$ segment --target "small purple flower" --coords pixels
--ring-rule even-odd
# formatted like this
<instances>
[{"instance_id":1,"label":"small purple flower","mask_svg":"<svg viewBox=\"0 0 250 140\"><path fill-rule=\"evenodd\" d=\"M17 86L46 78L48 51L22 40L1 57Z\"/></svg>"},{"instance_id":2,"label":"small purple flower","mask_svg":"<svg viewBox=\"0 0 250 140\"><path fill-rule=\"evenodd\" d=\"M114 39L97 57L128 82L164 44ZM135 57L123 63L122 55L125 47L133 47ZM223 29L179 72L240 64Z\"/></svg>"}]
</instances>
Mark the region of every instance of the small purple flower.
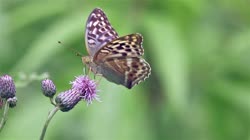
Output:
<instances>
[{"instance_id":1,"label":"small purple flower","mask_svg":"<svg viewBox=\"0 0 250 140\"><path fill-rule=\"evenodd\" d=\"M7 101L9 103L9 107L12 108L14 108L16 106L17 102L17 97L12 97L14 98L8 98Z\"/></svg>"},{"instance_id":2,"label":"small purple flower","mask_svg":"<svg viewBox=\"0 0 250 140\"><path fill-rule=\"evenodd\" d=\"M44 79L41 83L41 85L42 91L44 95L51 98L55 95L56 91L56 87L53 82L52 80L48 79Z\"/></svg>"},{"instance_id":3,"label":"small purple flower","mask_svg":"<svg viewBox=\"0 0 250 140\"><path fill-rule=\"evenodd\" d=\"M0 77L0 96L5 99L11 98L15 97L16 89L14 82L11 76L7 75L4 75Z\"/></svg>"},{"instance_id":4,"label":"small purple flower","mask_svg":"<svg viewBox=\"0 0 250 140\"><path fill-rule=\"evenodd\" d=\"M70 82L71 85L72 83L72 89L73 89L79 92L83 100L84 100L88 103L86 104L91 104L93 100L97 100L100 101L98 96L97 93L98 92L96 88L97 86L95 81L90 79L88 76L81 75L77 77L76 78L73 82Z\"/></svg>"},{"instance_id":5,"label":"small purple flower","mask_svg":"<svg viewBox=\"0 0 250 140\"><path fill-rule=\"evenodd\" d=\"M71 89L66 91L65 91L61 93L57 96L55 100L56 104L60 109L62 112L66 112L70 110L81 100L81 96L78 91L74 90L75 89Z\"/></svg>"}]
</instances>

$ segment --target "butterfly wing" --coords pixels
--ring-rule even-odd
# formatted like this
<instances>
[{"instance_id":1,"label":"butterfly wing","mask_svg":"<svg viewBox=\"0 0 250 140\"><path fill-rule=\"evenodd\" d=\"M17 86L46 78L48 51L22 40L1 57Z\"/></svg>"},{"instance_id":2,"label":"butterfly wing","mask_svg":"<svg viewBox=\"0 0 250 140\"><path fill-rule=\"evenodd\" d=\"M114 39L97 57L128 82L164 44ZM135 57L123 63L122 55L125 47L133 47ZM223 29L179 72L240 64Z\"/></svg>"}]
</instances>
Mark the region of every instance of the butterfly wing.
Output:
<instances>
[{"instance_id":1,"label":"butterfly wing","mask_svg":"<svg viewBox=\"0 0 250 140\"><path fill-rule=\"evenodd\" d=\"M135 57L142 56L144 52L142 45L143 38L141 34L135 33L137 34L132 34L121 37L118 38L108 43L99 50L94 57L93 61L94 60L97 63L104 61L107 59L111 58L128 57Z\"/></svg>"},{"instance_id":2,"label":"butterfly wing","mask_svg":"<svg viewBox=\"0 0 250 140\"><path fill-rule=\"evenodd\" d=\"M90 56L94 57L94 56L99 49L109 42L119 37L117 33L113 28L110 23L105 14L100 8L97 8L93 10L89 16L87 21L85 33L85 45L86 43L87 50Z\"/></svg>"},{"instance_id":3,"label":"butterfly wing","mask_svg":"<svg viewBox=\"0 0 250 140\"><path fill-rule=\"evenodd\" d=\"M135 57L131 57L127 58L125 57L122 57L118 58L111 58L107 59L104 63L100 64L101 71L100 71L103 76L108 80L117 84L121 84L130 89L134 86L148 78L151 72L151 70L150 66L143 58Z\"/></svg>"},{"instance_id":4,"label":"butterfly wing","mask_svg":"<svg viewBox=\"0 0 250 140\"><path fill-rule=\"evenodd\" d=\"M93 62L99 66L98 71L108 80L117 84L121 84L130 89L131 88L135 85L143 81L150 75L151 69L149 64L142 58L140 57L143 55L144 51L142 45L143 37L139 34L131 34L116 39L108 43L99 50L94 57Z\"/></svg>"}]
</instances>

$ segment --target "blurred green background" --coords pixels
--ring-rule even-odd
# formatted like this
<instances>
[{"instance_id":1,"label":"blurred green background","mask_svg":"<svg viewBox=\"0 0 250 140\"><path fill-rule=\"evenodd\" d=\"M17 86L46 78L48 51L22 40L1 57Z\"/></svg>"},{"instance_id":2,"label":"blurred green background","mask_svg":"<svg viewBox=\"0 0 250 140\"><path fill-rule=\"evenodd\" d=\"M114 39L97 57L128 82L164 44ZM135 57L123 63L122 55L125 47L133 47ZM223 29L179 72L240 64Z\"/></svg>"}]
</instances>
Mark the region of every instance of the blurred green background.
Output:
<instances>
[{"instance_id":1,"label":"blurred green background","mask_svg":"<svg viewBox=\"0 0 250 140\"><path fill-rule=\"evenodd\" d=\"M95 7L99 7L104 10L113 26L120 36L138 32L144 36L145 59L151 64L152 72L149 79L130 90L102 79L99 89L102 102L95 102L87 107L85 102L79 103L74 109L67 113L58 112L52 120L49 127L45 139L50 140L68 140L72 139L91 140L250 140L250 7L250 1L243 0L109 0L0 0L0 73L13 75L18 87L17 90L18 104L16 108L10 109L7 122L0 136L0 140L34 140L38 139L49 111L53 108L48 99L42 95L39 80L28 83L24 76L20 76L19 72L24 72L29 77L47 72L55 83L59 93L70 88L69 82L76 76L83 74L83 65L80 58L67 48L73 48L87 55L84 40L85 24L88 16ZM63 47L58 44L59 40L63 42Z\"/></svg>"}]
</instances>

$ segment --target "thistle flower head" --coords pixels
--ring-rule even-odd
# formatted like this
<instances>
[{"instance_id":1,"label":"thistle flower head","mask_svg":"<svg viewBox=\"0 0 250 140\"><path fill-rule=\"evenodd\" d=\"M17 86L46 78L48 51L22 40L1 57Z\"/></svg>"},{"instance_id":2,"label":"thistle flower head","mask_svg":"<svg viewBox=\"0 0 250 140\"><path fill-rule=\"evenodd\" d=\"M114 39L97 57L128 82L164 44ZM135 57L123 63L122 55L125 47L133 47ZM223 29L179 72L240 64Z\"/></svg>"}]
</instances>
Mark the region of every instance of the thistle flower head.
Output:
<instances>
[{"instance_id":1,"label":"thistle flower head","mask_svg":"<svg viewBox=\"0 0 250 140\"><path fill-rule=\"evenodd\" d=\"M44 79L41 83L41 88L44 95L51 98L55 95L56 91L56 87L53 82L52 80L48 79Z\"/></svg>"},{"instance_id":2,"label":"thistle flower head","mask_svg":"<svg viewBox=\"0 0 250 140\"><path fill-rule=\"evenodd\" d=\"M12 98L15 97L16 89L14 82L11 76L8 75L4 75L0 77L0 96L4 99Z\"/></svg>"},{"instance_id":3,"label":"thistle flower head","mask_svg":"<svg viewBox=\"0 0 250 140\"><path fill-rule=\"evenodd\" d=\"M87 102L87 104L91 104L93 100L98 100L99 102L99 96L98 98L97 92L98 92L96 88L97 86L95 81L90 79L88 76L80 75L82 76L75 77L77 78L73 81L69 83L72 84L72 89L73 89L77 91L78 91L81 96L81 98Z\"/></svg>"},{"instance_id":4,"label":"thistle flower head","mask_svg":"<svg viewBox=\"0 0 250 140\"><path fill-rule=\"evenodd\" d=\"M61 93L57 96L55 100L56 104L60 109L62 112L66 112L70 110L81 100L81 96L78 91L71 89L66 91L65 91Z\"/></svg>"},{"instance_id":5,"label":"thistle flower head","mask_svg":"<svg viewBox=\"0 0 250 140\"><path fill-rule=\"evenodd\" d=\"M17 102L17 97L12 97L14 98L8 98L7 101L9 103L9 107L12 108L14 108L16 106Z\"/></svg>"}]
</instances>

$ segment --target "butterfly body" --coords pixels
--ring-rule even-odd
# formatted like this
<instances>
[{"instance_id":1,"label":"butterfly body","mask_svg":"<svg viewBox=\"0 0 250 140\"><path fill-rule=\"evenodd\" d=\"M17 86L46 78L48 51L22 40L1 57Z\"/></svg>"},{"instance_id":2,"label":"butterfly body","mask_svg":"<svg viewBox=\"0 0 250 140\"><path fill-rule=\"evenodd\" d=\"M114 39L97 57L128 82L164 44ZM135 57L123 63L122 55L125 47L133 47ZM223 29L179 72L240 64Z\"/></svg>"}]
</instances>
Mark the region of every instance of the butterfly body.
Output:
<instances>
[{"instance_id":1,"label":"butterfly body","mask_svg":"<svg viewBox=\"0 0 250 140\"><path fill-rule=\"evenodd\" d=\"M114 83L122 85L130 89L135 85L146 79L150 74L151 70L150 66L141 56L143 55L144 51L142 46L142 42L143 38L140 34L132 34L120 37L118 35L112 27L109 22L106 16L102 10L97 7L90 15L87 22L85 34L85 39L87 48L89 55L82 58L83 63L84 63L96 74L100 74L108 80Z\"/></svg>"}]
</instances>

